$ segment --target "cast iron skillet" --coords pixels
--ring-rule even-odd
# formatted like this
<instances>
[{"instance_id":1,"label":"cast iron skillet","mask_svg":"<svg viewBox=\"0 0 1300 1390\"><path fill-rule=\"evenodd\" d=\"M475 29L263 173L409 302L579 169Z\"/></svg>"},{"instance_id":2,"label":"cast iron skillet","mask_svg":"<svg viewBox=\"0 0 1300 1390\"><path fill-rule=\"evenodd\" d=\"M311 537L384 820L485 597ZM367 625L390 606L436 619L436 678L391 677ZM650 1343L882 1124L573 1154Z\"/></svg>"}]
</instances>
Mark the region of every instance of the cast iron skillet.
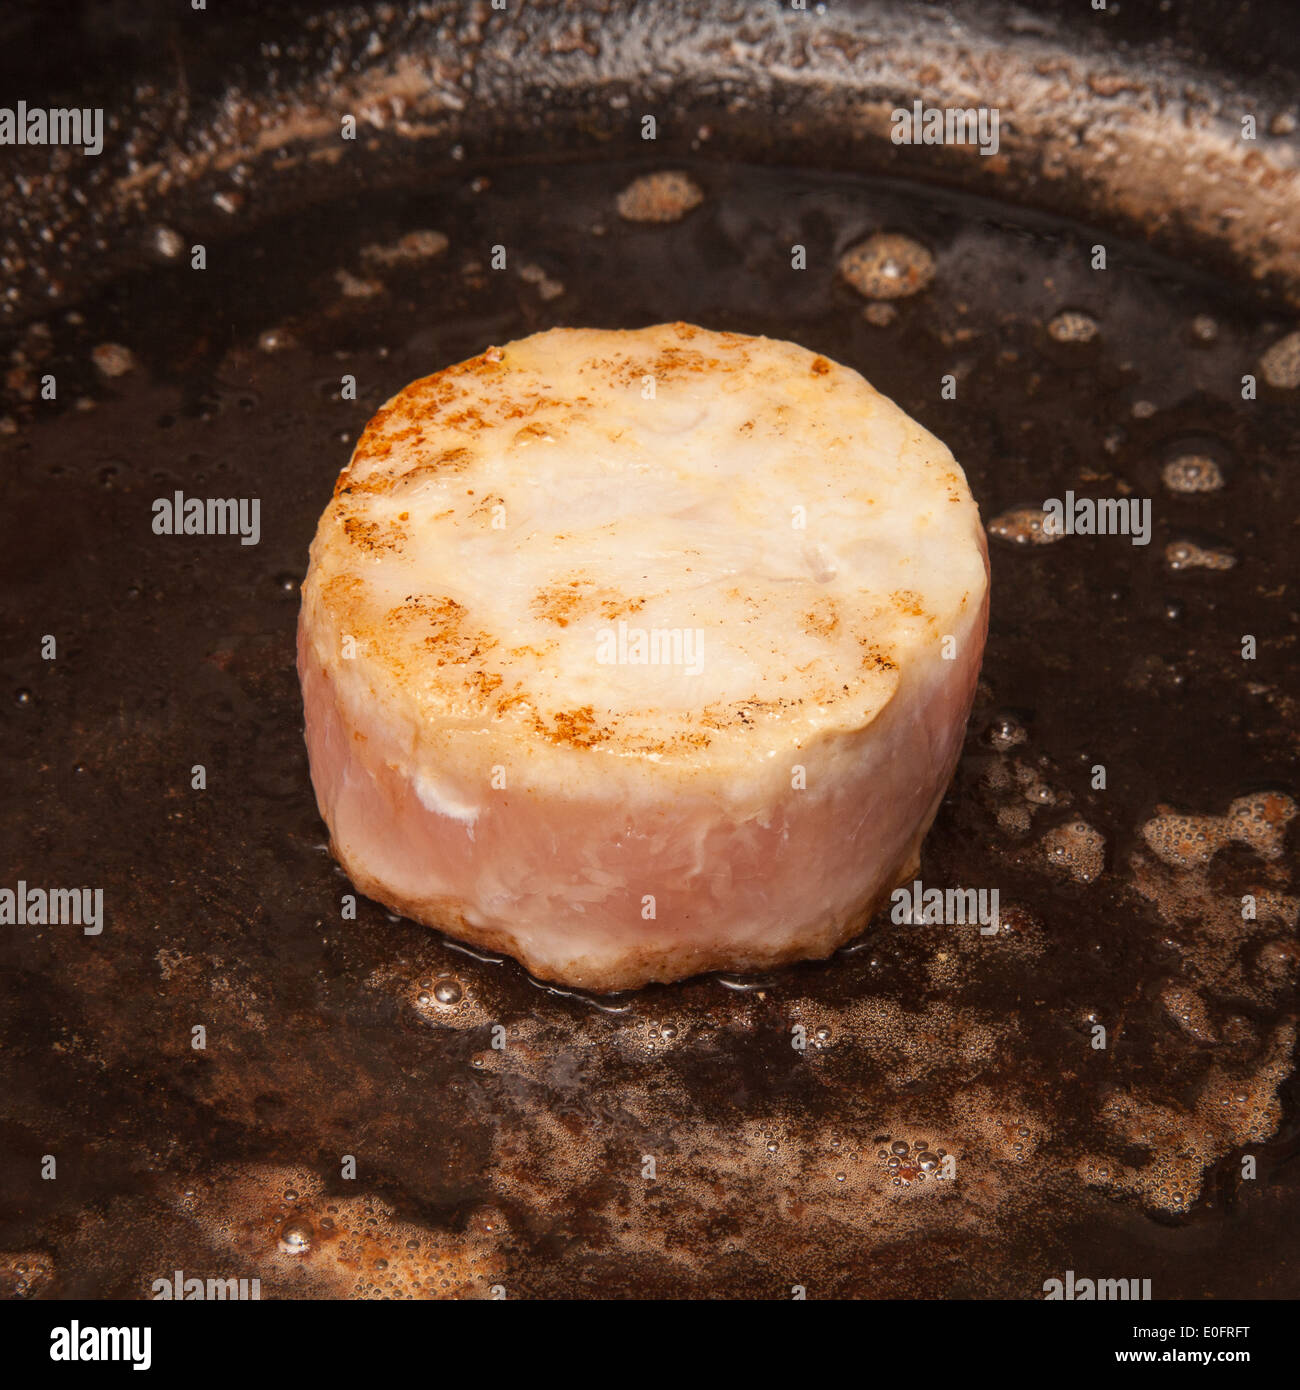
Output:
<instances>
[{"instance_id":1,"label":"cast iron skillet","mask_svg":"<svg viewBox=\"0 0 1300 1390\"><path fill-rule=\"evenodd\" d=\"M1296 1097L1294 1059L1295 466L1300 430L1294 389L1264 380L1259 357L1293 328L1299 281L1293 30L1283 4L1095 13L1078 6L836 5L820 13L740 1L727 7L583 5L276 8L14 8L3 19L9 92L106 108L104 155L5 149L0 227L6 276L2 456L3 882L103 888L106 928L4 927L2 1281L15 1297L150 1297L159 1278L257 1278L268 1296L666 1296L1039 1297L1052 1277L1151 1278L1156 1297L1295 1296ZM1153 542L1085 536L1041 546L994 538L992 627L966 754L922 859L926 883L999 887L1007 929L996 938L880 923L837 957L754 979L715 977L598 1000L547 988L363 901L353 922L310 794L292 654L297 592L316 518L368 414L412 377L553 323L632 326L676 318L794 339L855 367L952 446L989 521L1064 492L1153 499ZM834 270L844 249L882 228L915 237L938 261L933 288L873 315ZM889 111L916 101L1001 110L999 155L889 142ZM173 492L261 499L261 541L154 535L152 502ZM647 228L620 221L614 195L638 174L684 168L706 196L681 222ZM444 253L385 262L374 251L422 229L447 236ZM914 1161L920 1143L954 1156L958 1175L943 1183ZM1216 491L1178 492L1166 481L1218 472ZM1086 342L1060 330L1064 309L1097 325Z\"/></svg>"}]
</instances>

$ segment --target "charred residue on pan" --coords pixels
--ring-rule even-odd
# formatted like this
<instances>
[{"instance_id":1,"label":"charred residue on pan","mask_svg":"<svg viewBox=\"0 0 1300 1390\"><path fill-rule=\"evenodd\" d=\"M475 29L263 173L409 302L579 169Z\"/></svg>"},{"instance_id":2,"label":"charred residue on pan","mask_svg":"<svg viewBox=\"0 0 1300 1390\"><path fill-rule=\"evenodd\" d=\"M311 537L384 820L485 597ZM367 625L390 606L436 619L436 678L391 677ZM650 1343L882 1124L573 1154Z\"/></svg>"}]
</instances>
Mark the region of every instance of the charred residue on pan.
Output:
<instances>
[{"instance_id":1,"label":"charred residue on pan","mask_svg":"<svg viewBox=\"0 0 1300 1390\"><path fill-rule=\"evenodd\" d=\"M145 256L161 264L180 264L190 249L284 211L406 186L414 160L427 178L485 157L508 161L644 154L643 115L660 113L654 151L664 164L628 176L673 175L692 153L917 178L1085 218L1099 214L1168 248L1187 248L1222 270L1243 269L1294 305L1300 302L1294 67L1300 56L1292 29L1247 0L1222 13L1202 6L1094 11L1057 0L1026 7L994 0L953 20L939 6L888 0L806 9L739 0L724 14L702 0L674 0L648 26L635 0L543 0L518 8L435 0L423 5L276 6L229 0L219 34L159 7L142 11L124 32L105 24L60 27L50 43L45 14L16 15L0 71L13 91L34 80L53 86L78 71L77 102L103 100L104 152L89 161L12 148L0 176L0 255L7 278L0 321L21 321L66 303ZM919 98L932 107L984 107L1005 113L997 150L891 143L891 113ZM1255 138L1242 139L1242 112L1258 116ZM374 281L349 272L353 292L370 294ZM345 116L357 122L353 143L341 138ZM561 284L538 265L542 292Z\"/></svg>"},{"instance_id":2,"label":"charred residue on pan","mask_svg":"<svg viewBox=\"0 0 1300 1390\"><path fill-rule=\"evenodd\" d=\"M1295 968L1294 791L1296 665L1289 534L1300 423L1291 393L1268 388L1247 408L1234 387L1286 326L1235 291L1114 240L1105 295L1086 265L1096 232L967 199L826 174L688 163L706 198L680 224L621 226L613 202L641 166L500 170L277 222L215 247L203 278L177 268L122 277L95 302L12 336L5 349L60 380L59 406L42 410L11 384L5 437L3 733L15 767L0 803L6 878L103 884L109 924L96 942L61 928L6 932L3 1167L11 1179L0 1234L10 1284L26 1292L140 1295L173 1270L262 1278L265 1296L673 1294L1032 1295L1065 1267L1149 1272L1160 1296L1234 1290L1234 1254L1281 1225L1297 1126L1289 1041ZM963 763L922 857L923 882L1000 889L1000 933L882 922L838 957L748 981L704 979L608 1001L534 987L513 964L485 962L362 900L352 922L310 796L293 653L297 576L336 470L375 407L416 375L555 322L623 326L675 318L791 338L855 368L952 446L988 519L1065 492L1154 498L1152 542L1072 535L1040 547L992 539L993 626ZM843 252L882 226L905 230L935 256L934 280L882 327L834 271ZM263 499L262 540L153 535L150 502L175 491ZM415 227L447 236L442 255L377 268L383 295L347 296L334 273ZM483 245L528 246L568 292L548 300L531 277L482 271ZM1224 486L1212 493L1171 491L1161 479L1169 459L1216 449ZM1238 556L1233 568L1169 570L1165 546L1185 538ZM134 369L106 377L92 354L104 342L130 348ZM1095 334L1052 334L1062 310L1089 313ZM810 246L812 271L788 270L792 240ZM58 661L35 659L43 632L60 635ZM1240 1182L1240 1152L1258 1155L1260 1180ZM59 1182L38 1179L44 1152L59 1155ZM1242 662L1241 634L1259 635L1260 657Z\"/></svg>"}]
</instances>

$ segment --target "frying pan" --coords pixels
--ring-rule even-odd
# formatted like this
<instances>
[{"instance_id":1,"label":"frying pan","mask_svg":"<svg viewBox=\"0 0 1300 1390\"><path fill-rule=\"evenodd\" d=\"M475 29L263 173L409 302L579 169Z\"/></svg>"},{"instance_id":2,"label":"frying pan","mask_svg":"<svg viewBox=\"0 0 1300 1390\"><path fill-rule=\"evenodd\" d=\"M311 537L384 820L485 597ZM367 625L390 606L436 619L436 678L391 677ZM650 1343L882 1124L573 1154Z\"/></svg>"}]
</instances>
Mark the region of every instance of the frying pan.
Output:
<instances>
[{"instance_id":1,"label":"frying pan","mask_svg":"<svg viewBox=\"0 0 1300 1390\"><path fill-rule=\"evenodd\" d=\"M102 888L105 927L4 926L0 1283L12 1298L150 1298L176 1277L244 1281L269 1297L685 1297L1040 1298L1054 1277L1150 1278L1155 1298L1294 1297L1298 1132L1294 1073L1297 395L1283 351L1300 298L1296 83L1300 44L1285 3L1224 6L577 3L293 6L11 6L2 22L6 89L35 104L104 108L104 152L9 146L0 165L5 397L0 413L3 883ZM555 323L623 327L675 319L792 339L854 367L954 449L992 530L993 620L966 752L922 857L923 882L999 889L1004 927L997 935L880 921L835 957L752 978L716 976L604 998L546 986L361 899L352 921L309 786L292 645L306 547L337 472L372 410L413 377ZM881 311L836 274L843 252L881 229L908 236L935 256L934 284ZM1021 510L1069 492L1152 501L1151 544L1109 534L1042 541ZM175 494L260 499L261 537L157 535L152 503ZM999 150L893 142L890 113L914 103L1000 112ZM684 170L704 196L681 220L646 227L621 220L614 199L640 174ZM943 1150L954 1175L927 1173L915 1155Z\"/></svg>"}]
</instances>

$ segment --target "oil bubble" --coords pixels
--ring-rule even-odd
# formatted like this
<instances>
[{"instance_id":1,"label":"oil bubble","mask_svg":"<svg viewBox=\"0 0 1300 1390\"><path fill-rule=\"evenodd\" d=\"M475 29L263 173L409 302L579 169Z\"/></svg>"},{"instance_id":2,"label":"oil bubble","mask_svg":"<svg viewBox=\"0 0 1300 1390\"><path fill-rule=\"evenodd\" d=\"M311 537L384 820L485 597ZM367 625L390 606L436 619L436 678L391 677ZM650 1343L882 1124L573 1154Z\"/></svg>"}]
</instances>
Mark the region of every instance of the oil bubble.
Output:
<instances>
[{"instance_id":1,"label":"oil bubble","mask_svg":"<svg viewBox=\"0 0 1300 1390\"><path fill-rule=\"evenodd\" d=\"M1236 564L1236 557L1226 550L1205 548L1187 540L1175 540L1166 545L1163 559L1170 570L1179 571L1200 568L1222 571L1233 568Z\"/></svg>"},{"instance_id":2,"label":"oil bubble","mask_svg":"<svg viewBox=\"0 0 1300 1390\"><path fill-rule=\"evenodd\" d=\"M1224 483L1222 471L1217 461L1208 455L1196 453L1187 453L1178 455L1167 462L1162 469L1162 480L1170 491L1181 494L1192 494L1216 491L1222 488Z\"/></svg>"},{"instance_id":3,"label":"oil bubble","mask_svg":"<svg viewBox=\"0 0 1300 1390\"><path fill-rule=\"evenodd\" d=\"M1263 353L1259 360L1260 371L1269 385L1279 389L1294 389L1300 386L1300 330L1285 336Z\"/></svg>"},{"instance_id":4,"label":"oil bubble","mask_svg":"<svg viewBox=\"0 0 1300 1390\"><path fill-rule=\"evenodd\" d=\"M1095 338L1100 330L1096 321L1088 314L1075 310L1062 310L1051 319L1048 325L1048 333L1055 341L1063 343L1086 343Z\"/></svg>"},{"instance_id":5,"label":"oil bubble","mask_svg":"<svg viewBox=\"0 0 1300 1390\"><path fill-rule=\"evenodd\" d=\"M304 1220L296 1218L283 1226L280 1230L278 1244L281 1251L292 1254L303 1254L309 1252L314 1239L315 1233L310 1223Z\"/></svg>"},{"instance_id":6,"label":"oil bubble","mask_svg":"<svg viewBox=\"0 0 1300 1390\"><path fill-rule=\"evenodd\" d=\"M1046 513L1042 507L1029 505L1010 509L991 519L986 528L991 536L1017 546L1050 544L1063 538L1064 532L1046 527Z\"/></svg>"},{"instance_id":7,"label":"oil bubble","mask_svg":"<svg viewBox=\"0 0 1300 1390\"><path fill-rule=\"evenodd\" d=\"M890 300L908 297L925 289L934 278L935 266L933 255L916 240L903 234L882 232L868 238L844 254L839 263L839 274L863 297L874 300Z\"/></svg>"},{"instance_id":8,"label":"oil bubble","mask_svg":"<svg viewBox=\"0 0 1300 1390\"><path fill-rule=\"evenodd\" d=\"M678 221L703 201L704 193L686 173L678 171L663 171L644 176L635 180L617 196L616 205L619 215L628 221L642 223L666 223Z\"/></svg>"},{"instance_id":9,"label":"oil bubble","mask_svg":"<svg viewBox=\"0 0 1300 1390\"><path fill-rule=\"evenodd\" d=\"M450 1007L460 1003L463 997L463 987L458 980L448 977L439 980L434 987L433 996L439 1004Z\"/></svg>"},{"instance_id":10,"label":"oil bubble","mask_svg":"<svg viewBox=\"0 0 1300 1390\"><path fill-rule=\"evenodd\" d=\"M986 738L990 745L999 752L1007 751L1026 742L1028 738L1028 732L1024 725L1014 714L1003 713L995 716L986 729Z\"/></svg>"},{"instance_id":11,"label":"oil bubble","mask_svg":"<svg viewBox=\"0 0 1300 1390\"><path fill-rule=\"evenodd\" d=\"M1101 833L1081 820L1048 831L1041 843L1042 851L1050 866L1063 870L1077 882L1091 883L1103 872L1105 840Z\"/></svg>"}]
</instances>

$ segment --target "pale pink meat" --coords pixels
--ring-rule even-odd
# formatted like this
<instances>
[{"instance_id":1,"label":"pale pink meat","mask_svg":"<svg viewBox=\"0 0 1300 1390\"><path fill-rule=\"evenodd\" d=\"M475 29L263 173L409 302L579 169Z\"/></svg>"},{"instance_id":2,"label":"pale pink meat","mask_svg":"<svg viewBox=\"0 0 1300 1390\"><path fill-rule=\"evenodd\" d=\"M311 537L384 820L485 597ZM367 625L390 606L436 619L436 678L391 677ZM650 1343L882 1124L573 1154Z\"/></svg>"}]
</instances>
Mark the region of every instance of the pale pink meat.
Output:
<instances>
[{"instance_id":1,"label":"pale pink meat","mask_svg":"<svg viewBox=\"0 0 1300 1390\"><path fill-rule=\"evenodd\" d=\"M858 932L897 884L914 877L921 844L957 765L988 626L987 560L982 529L959 470L939 443L908 421L903 447L924 449L943 490L919 544L963 550L952 582L911 579L905 602L866 600L867 581L841 582L853 562L874 576L875 554L851 562L853 527L831 534L815 564L836 574L803 576L812 599L792 600L789 581L759 577L741 588L736 604L768 594L773 627L815 602L798 640L813 654L794 676L794 656L763 671L754 703L780 685L785 707L729 720L697 710L672 711L673 743L647 744L644 719L664 735L663 710L639 710L636 743L618 736L622 707L597 704L575 738L565 716L548 714L539 683L580 651L581 609L538 620L555 638L549 667L536 650L499 617L461 642L467 612L480 622L471 582L447 600L443 575L429 589L443 609L417 605L416 638L385 646L392 624L407 621L414 573L431 562L405 538L424 501L442 526L451 486L427 498L410 487L429 441L420 434L395 468L390 438L360 448L318 533L299 626L298 658L313 784L336 856L361 893L472 944L513 955L538 977L599 992L715 970L750 971L798 958L824 956ZM374 497L403 487L398 540L374 553L356 554L358 529L376 547ZM689 329L688 341L723 354L742 351L752 373L767 342ZM640 350L641 334L592 334L573 348L584 361ZM860 677L868 693L855 713L856 688L800 685L839 671L846 650L871 671ZM741 680L753 643L733 624L721 630L730 666L709 680ZM781 343L780 369L806 372L820 391L825 360ZM548 361L528 348L555 334L505 348L503 366ZM683 340L679 325L643 331L655 349ZM841 367L847 410L869 386ZM398 397L381 428L422 417ZM463 698L447 667L469 692L506 693L526 665L511 699ZM387 565L405 566L378 600L369 599ZM339 643L361 632L361 659L340 657ZM457 646L434 660L449 638L447 610L455 616ZM871 392L881 422L902 413ZM693 612L701 623L722 600L712 595ZM954 541L930 533L951 515ZM439 691L432 697L419 663L427 660ZM503 786L491 785L488 769L508 767ZM464 377L481 410L485 388ZM821 640L844 643L821 656ZM878 502L862 494L864 516Z\"/></svg>"}]
</instances>

